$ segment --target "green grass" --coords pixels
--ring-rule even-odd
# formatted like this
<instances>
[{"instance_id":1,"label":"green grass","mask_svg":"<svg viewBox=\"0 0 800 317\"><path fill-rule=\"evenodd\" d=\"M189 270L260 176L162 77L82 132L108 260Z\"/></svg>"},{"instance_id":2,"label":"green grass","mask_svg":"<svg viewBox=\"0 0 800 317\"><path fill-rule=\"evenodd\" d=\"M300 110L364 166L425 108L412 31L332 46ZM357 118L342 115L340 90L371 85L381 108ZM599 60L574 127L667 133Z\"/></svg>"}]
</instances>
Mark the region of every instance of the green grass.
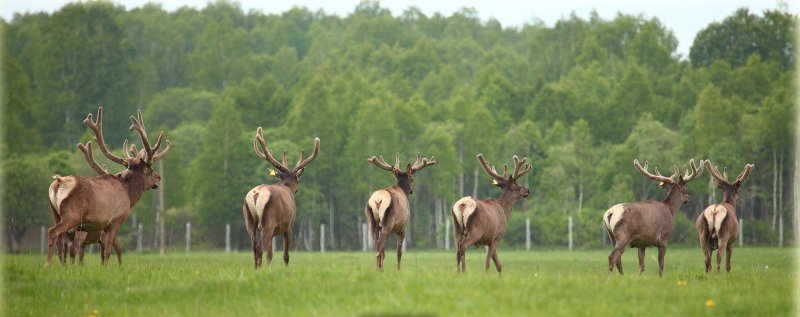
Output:
<instances>
[{"instance_id":1,"label":"green grass","mask_svg":"<svg viewBox=\"0 0 800 317\"><path fill-rule=\"evenodd\" d=\"M38 255L4 256L4 316L233 316L449 315L472 316L687 316L706 315L729 316L775 316L794 315L794 249L754 248L735 248L732 274L704 274L700 248L683 249L673 248L667 251L664 278L657 278L656 249L648 249L645 274L637 277L636 249L629 249L622 257L627 276L606 275L607 250L585 251L498 251L505 270L502 275L483 271L484 250L474 249L467 253L467 274L456 274L454 252L407 251L403 257L403 271L395 271L395 255L387 253L386 272L374 271L374 253L292 253L291 265L285 268L278 254L271 268L253 271L251 253L200 253L159 255L126 253L123 266L100 267L97 254L87 255L87 265L43 268L44 257ZM706 307L706 300L713 300L715 307Z\"/></svg>"}]
</instances>

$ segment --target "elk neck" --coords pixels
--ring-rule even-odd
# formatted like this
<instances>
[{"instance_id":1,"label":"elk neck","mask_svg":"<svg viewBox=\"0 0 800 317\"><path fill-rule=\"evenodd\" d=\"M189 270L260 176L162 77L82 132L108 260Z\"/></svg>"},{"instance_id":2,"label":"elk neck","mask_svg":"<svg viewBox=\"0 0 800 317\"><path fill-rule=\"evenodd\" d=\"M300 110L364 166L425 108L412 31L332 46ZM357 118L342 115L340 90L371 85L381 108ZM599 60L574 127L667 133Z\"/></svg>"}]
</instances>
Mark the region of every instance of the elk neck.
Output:
<instances>
[{"instance_id":1,"label":"elk neck","mask_svg":"<svg viewBox=\"0 0 800 317\"><path fill-rule=\"evenodd\" d=\"M503 190L503 191L499 198L496 200L500 205L506 217L509 216L515 203L518 198L511 190Z\"/></svg>"},{"instance_id":2,"label":"elk neck","mask_svg":"<svg viewBox=\"0 0 800 317\"><path fill-rule=\"evenodd\" d=\"M662 203L667 206L670 212L673 217L677 214L680 208L683 203L679 188L675 187L669 191L668 195Z\"/></svg>"},{"instance_id":3,"label":"elk neck","mask_svg":"<svg viewBox=\"0 0 800 317\"><path fill-rule=\"evenodd\" d=\"M407 196L409 196L412 190L412 186L407 177L398 177L396 186L400 188L406 195Z\"/></svg>"},{"instance_id":4,"label":"elk neck","mask_svg":"<svg viewBox=\"0 0 800 317\"><path fill-rule=\"evenodd\" d=\"M131 173L127 176L123 174L121 181L124 185L126 189L129 196L131 209L139 200L142 196L144 191L144 175L130 171L125 171Z\"/></svg>"}]
</instances>

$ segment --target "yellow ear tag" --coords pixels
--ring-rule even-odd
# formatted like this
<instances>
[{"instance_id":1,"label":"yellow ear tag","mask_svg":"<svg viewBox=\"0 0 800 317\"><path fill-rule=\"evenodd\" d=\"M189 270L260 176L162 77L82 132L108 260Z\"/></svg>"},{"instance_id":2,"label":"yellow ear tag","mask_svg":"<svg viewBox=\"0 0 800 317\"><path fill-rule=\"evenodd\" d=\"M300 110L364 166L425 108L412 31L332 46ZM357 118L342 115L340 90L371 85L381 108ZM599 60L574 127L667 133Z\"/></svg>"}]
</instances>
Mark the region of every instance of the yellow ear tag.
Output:
<instances>
[{"instance_id":1,"label":"yellow ear tag","mask_svg":"<svg viewBox=\"0 0 800 317\"><path fill-rule=\"evenodd\" d=\"M661 187L663 187L665 183L662 181L659 183L660 188Z\"/></svg>"},{"instance_id":2,"label":"yellow ear tag","mask_svg":"<svg viewBox=\"0 0 800 317\"><path fill-rule=\"evenodd\" d=\"M269 175L275 177L277 176L277 172L275 170L271 169L269 169Z\"/></svg>"},{"instance_id":3,"label":"yellow ear tag","mask_svg":"<svg viewBox=\"0 0 800 317\"><path fill-rule=\"evenodd\" d=\"M493 178L492 183L494 185L498 185L498 184L497 180L494 180Z\"/></svg>"}]
</instances>

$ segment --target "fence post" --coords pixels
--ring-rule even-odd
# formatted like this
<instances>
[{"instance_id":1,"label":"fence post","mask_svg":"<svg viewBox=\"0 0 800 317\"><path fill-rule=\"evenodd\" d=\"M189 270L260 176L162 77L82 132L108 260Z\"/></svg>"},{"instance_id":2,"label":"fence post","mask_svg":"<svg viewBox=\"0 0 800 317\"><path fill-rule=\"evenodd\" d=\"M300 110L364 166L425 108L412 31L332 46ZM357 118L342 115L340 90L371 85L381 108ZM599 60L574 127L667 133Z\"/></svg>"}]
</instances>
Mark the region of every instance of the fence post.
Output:
<instances>
[{"instance_id":1,"label":"fence post","mask_svg":"<svg viewBox=\"0 0 800 317\"><path fill-rule=\"evenodd\" d=\"M530 235L531 235L530 230L530 219L528 218L526 218L526 250L529 251L530 251L531 246L531 242Z\"/></svg>"},{"instance_id":2,"label":"fence post","mask_svg":"<svg viewBox=\"0 0 800 317\"><path fill-rule=\"evenodd\" d=\"M44 226L41 226L40 232L40 254L42 254L43 256L45 249L45 242L46 230Z\"/></svg>"},{"instance_id":3,"label":"fence post","mask_svg":"<svg viewBox=\"0 0 800 317\"><path fill-rule=\"evenodd\" d=\"M573 219L571 215L568 219L568 241L569 251L572 252L573 248Z\"/></svg>"},{"instance_id":4,"label":"fence post","mask_svg":"<svg viewBox=\"0 0 800 317\"><path fill-rule=\"evenodd\" d=\"M450 241L449 237L450 229L450 223L448 219L446 222L445 238L445 250L449 250L450 248Z\"/></svg>"},{"instance_id":5,"label":"fence post","mask_svg":"<svg viewBox=\"0 0 800 317\"><path fill-rule=\"evenodd\" d=\"M230 252L230 237L231 231L230 224L226 224L225 229L226 227L225 234L225 252L228 253Z\"/></svg>"},{"instance_id":6,"label":"fence post","mask_svg":"<svg viewBox=\"0 0 800 317\"><path fill-rule=\"evenodd\" d=\"M320 250L323 254L325 251L325 225L324 223L320 225Z\"/></svg>"},{"instance_id":7,"label":"fence post","mask_svg":"<svg viewBox=\"0 0 800 317\"><path fill-rule=\"evenodd\" d=\"M137 248L137 252L141 252L143 247L142 242L143 228L143 224L139 223L137 229L136 238Z\"/></svg>"},{"instance_id":8,"label":"fence post","mask_svg":"<svg viewBox=\"0 0 800 317\"><path fill-rule=\"evenodd\" d=\"M740 219L739 222L739 245L740 247L743 246L743 229L744 219Z\"/></svg>"},{"instance_id":9,"label":"fence post","mask_svg":"<svg viewBox=\"0 0 800 317\"><path fill-rule=\"evenodd\" d=\"M191 241L191 224L192 223L188 222L186 224L186 242L185 251L188 252L190 251Z\"/></svg>"},{"instance_id":10,"label":"fence post","mask_svg":"<svg viewBox=\"0 0 800 317\"><path fill-rule=\"evenodd\" d=\"M368 250L368 242L367 242L369 238L367 231L367 225L366 223L362 223L361 225L362 243L362 251L365 252Z\"/></svg>"}]
</instances>

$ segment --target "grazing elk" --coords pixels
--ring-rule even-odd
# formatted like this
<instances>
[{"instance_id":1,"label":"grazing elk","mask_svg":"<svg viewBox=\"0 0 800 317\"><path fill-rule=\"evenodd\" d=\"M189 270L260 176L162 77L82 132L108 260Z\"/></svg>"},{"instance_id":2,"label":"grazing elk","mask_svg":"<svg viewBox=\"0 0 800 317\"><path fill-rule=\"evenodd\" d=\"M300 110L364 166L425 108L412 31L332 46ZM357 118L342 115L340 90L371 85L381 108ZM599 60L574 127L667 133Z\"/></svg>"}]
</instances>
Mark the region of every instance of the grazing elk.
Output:
<instances>
[{"instance_id":1,"label":"grazing elk","mask_svg":"<svg viewBox=\"0 0 800 317\"><path fill-rule=\"evenodd\" d=\"M171 142L166 140L167 146L158 152L165 134L162 130L154 147L151 147L142 118L142 113L138 110L138 119L132 116L130 130L136 130L142 139L143 149L134 157L128 156L127 141L123 146L124 157L116 156L109 151L104 141L102 127L102 106L98 110L96 123L90 113L83 122L94 132L95 140L103 154L110 160L126 167L123 172L111 175L84 152L91 167L101 175L94 177L72 176L56 176L49 189L50 206L56 224L48 230L48 250L46 266L50 264L53 244L59 239L60 249L66 232L71 229L88 232L102 231L106 234L103 238L105 246L111 246L117 238L117 232L132 208L147 190L157 188L161 176L152 169L152 164L161 159L171 148ZM107 264L111 248L104 248L101 257L101 263ZM88 153L91 153L91 145L87 143ZM136 153L135 146L130 152Z\"/></svg>"},{"instance_id":2,"label":"grazing elk","mask_svg":"<svg viewBox=\"0 0 800 317\"><path fill-rule=\"evenodd\" d=\"M256 270L261 266L263 249L267 248L267 255L268 267L272 260L272 238L279 235L283 236L284 264L289 265L289 249L292 233L292 227L296 217L295 195L302 175L306 166L315 159L319 151L320 139L316 137L313 151L310 157L306 158L302 149L297 164L290 170L287 165L286 154L284 150L282 163L277 161L267 146L262 134L262 128L258 127L253 144L253 148L257 155L275 167L278 171L270 170L270 175L279 179L279 183L271 185L262 184L253 188L245 195L243 205L243 213L246 229L252 242Z\"/></svg>"},{"instance_id":3,"label":"grazing elk","mask_svg":"<svg viewBox=\"0 0 800 317\"><path fill-rule=\"evenodd\" d=\"M389 165L381 156L377 157L373 156L366 161L381 169L391 172L397 180L397 184L391 187L380 189L372 193L365 208L365 215L370 227L372 238L376 246L376 266L378 270L383 270L385 254L385 245L392 233L397 234L397 267L399 271L406 225L409 223L410 215L408 196L413 193L413 174L421 169L437 164L433 156L429 160L418 155L414 164L407 164L405 171L400 169L399 155L397 155L394 166Z\"/></svg>"},{"instance_id":4,"label":"grazing elk","mask_svg":"<svg viewBox=\"0 0 800 317\"><path fill-rule=\"evenodd\" d=\"M723 203L709 205L699 216L696 221L696 225L699 235L700 245L704 252L706 274L711 271L711 259L713 250L717 250L717 273L720 269L722 254L726 254L726 271L730 272L731 266L730 262L733 246L739 234L739 225L736 213L736 205L738 198L738 192L741 185L755 166L747 163L744 168L733 183L729 183L726 168L721 175L718 170L710 161L706 159L705 166L709 173L714 179L716 186L723 191Z\"/></svg>"},{"instance_id":5,"label":"grazing elk","mask_svg":"<svg viewBox=\"0 0 800 317\"><path fill-rule=\"evenodd\" d=\"M493 165L491 169L482 154L478 154L477 158L483 168L492 179L492 183L503 191L498 199L492 199L478 200L472 197L463 197L455 203L452 210L455 241L457 245L456 257L457 261L457 267L461 272L465 272L465 252L470 245L484 245L488 246L484 270L489 271L491 257L499 274L503 269L497 255L497 246L499 241L505 233L508 220L515 202L521 198L527 198L529 194L529 189L518 184L517 181L531 169L531 165L526 163L527 158L520 159L515 155L513 159L515 166L512 174L506 176L507 165L504 165L503 174L499 175Z\"/></svg>"},{"instance_id":6,"label":"grazing elk","mask_svg":"<svg viewBox=\"0 0 800 317\"><path fill-rule=\"evenodd\" d=\"M697 167L693 158L690 162L691 170L684 166L685 173L681 175L676 165L674 175L668 177L662 176L655 167L655 174L648 173L647 162L643 168L638 160L634 160L634 166L643 175L653 180L658 181L660 186L666 189L668 194L664 201L649 200L647 201L617 204L606 211L603 217L604 224L612 242L614 248L609 257L609 276L612 272L615 264L621 276L623 273L621 257L626 247L639 248L639 276L644 270L645 247L658 246L659 277L663 275L664 258L669 239L673 230L674 220L679 211L681 205L689 202L689 196L685 187L687 183L702 174L703 169Z\"/></svg>"}]
</instances>

